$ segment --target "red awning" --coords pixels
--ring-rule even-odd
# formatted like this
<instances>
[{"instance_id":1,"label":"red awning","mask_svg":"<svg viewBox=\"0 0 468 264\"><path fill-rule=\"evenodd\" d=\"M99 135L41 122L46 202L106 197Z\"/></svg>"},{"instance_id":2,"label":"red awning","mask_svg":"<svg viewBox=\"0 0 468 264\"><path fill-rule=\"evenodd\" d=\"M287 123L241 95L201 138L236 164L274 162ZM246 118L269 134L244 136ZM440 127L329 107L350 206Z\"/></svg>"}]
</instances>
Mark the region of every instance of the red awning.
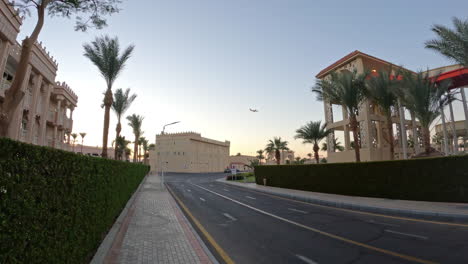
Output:
<instances>
[{"instance_id":1,"label":"red awning","mask_svg":"<svg viewBox=\"0 0 468 264\"><path fill-rule=\"evenodd\" d=\"M451 89L459 88L461 87L468 86L468 68L462 68L455 70L446 72L439 75L436 81L436 82L440 82L444 80L450 79L452 82L450 87L448 88Z\"/></svg>"}]
</instances>

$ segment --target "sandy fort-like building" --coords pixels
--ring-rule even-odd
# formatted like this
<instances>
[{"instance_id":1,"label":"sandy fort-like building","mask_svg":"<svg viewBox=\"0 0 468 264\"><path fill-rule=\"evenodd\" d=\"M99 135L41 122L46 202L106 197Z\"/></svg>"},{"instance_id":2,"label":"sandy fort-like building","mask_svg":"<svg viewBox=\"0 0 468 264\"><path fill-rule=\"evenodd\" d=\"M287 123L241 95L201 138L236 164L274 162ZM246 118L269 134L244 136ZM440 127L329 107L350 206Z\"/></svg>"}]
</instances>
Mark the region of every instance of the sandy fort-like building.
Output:
<instances>
[{"instance_id":1,"label":"sandy fort-like building","mask_svg":"<svg viewBox=\"0 0 468 264\"><path fill-rule=\"evenodd\" d=\"M41 43L34 43L22 90L24 94L22 101L15 111L8 130L8 137L17 140L37 145L49 146L60 149L70 150L70 136L73 126L73 111L77 105L78 97L66 83L55 81L58 68L58 64ZM0 71L1 75L0 84L0 103L2 103L5 95L5 91L10 88L19 62L22 47L16 40L22 21L17 12L12 7L7 0L0 0Z\"/></svg>"},{"instance_id":2,"label":"sandy fort-like building","mask_svg":"<svg viewBox=\"0 0 468 264\"><path fill-rule=\"evenodd\" d=\"M163 170L169 172L196 173L217 172L221 172L227 167L230 148L230 141L219 141L202 137L201 134L193 132L182 132L180 133L166 133L156 135L156 143L155 150L150 151L149 158L152 171L159 171Z\"/></svg>"}]
</instances>

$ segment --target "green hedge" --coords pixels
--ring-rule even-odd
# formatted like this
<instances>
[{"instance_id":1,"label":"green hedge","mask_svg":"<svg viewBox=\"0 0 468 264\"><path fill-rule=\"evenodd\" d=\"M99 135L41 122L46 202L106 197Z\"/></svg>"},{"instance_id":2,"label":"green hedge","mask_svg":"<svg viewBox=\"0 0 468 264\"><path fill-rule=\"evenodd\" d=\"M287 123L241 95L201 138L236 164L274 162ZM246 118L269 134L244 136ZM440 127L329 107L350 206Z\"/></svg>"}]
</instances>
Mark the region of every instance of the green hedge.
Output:
<instances>
[{"instance_id":1,"label":"green hedge","mask_svg":"<svg viewBox=\"0 0 468 264\"><path fill-rule=\"evenodd\" d=\"M376 162L346 163L337 163L310 165L301 165L259 166L255 167L256 183L263 185L263 179L267 178L267 185L277 187L328 193L356 196L379 197L384 198L429 201L454 202L468 202L468 155L448 157Z\"/></svg>"},{"instance_id":2,"label":"green hedge","mask_svg":"<svg viewBox=\"0 0 468 264\"><path fill-rule=\"evenodd\" d=\"M147 166L99 158L90 157L44 147L40 147L0 138L0 263L85 263L89 260L129 199L149 170Z\"/></svg>"}]
</instances>

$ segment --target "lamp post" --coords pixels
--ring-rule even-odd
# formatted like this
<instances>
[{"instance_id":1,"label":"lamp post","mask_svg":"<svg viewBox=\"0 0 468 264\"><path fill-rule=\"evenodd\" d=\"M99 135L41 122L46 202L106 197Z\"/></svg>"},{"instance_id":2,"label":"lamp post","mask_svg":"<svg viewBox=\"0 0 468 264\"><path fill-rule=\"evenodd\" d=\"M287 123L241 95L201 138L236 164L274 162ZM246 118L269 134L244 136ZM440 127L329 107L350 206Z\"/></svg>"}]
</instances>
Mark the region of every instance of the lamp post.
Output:
<instances>
[{"instance_id":1,"label":"lamp post","mask_svg":"<svg viewBox=\"0 0 468 264\"><path fill-rule=\"evenodd\" d=\"M177 122L174 122L167 124L163 126L163 130L162 130L161 134L164 134L165 128L166 126L173 125L181 122L179 121L175 121Z\"/></svg>"},{"instance_id":2,"label":"lamp post","mask_svg":"<svg viewBox=\"0 0 468 264\"><path fill-rule=\"evenodd\" d=\"M163 187L164 185L164 162L159 163L161 164L161 183ZM164 135L165 130L166 126L174 125L175 124L180 123L180 121L176 121L176 122L169 123L164 125L162 130L161 135ZM165 163L168 164L167 160ZM162 160L162 156L161 154L161 158ZM167 170L167 165L166 168Z\"/></svg>"}]
</instances>

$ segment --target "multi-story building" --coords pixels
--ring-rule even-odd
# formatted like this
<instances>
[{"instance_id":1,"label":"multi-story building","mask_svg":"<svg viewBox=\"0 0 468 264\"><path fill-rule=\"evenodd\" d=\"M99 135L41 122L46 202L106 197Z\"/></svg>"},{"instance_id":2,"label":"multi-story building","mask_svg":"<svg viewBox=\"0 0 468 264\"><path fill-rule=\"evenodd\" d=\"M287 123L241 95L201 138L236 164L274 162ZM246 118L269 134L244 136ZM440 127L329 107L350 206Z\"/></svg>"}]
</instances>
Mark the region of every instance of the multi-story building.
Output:
<instances>
[{"instance_id":1,"label":"multi-story building","mask_svg":"<svg viewBox=\"0 0 468 264\"><path fill-rule=\"evenodd\" d=\"M280 164L288 164L295 160L295 152L292 150L282 150L280 154ZM267 153L266 155L266 159L265 161L266 165L276 165L277 163L275 155L275 153Z\"/></svg>"},{"instance_id":2,"label":"multi-story building","mask_svg":"<svg viewBox=\"0 0 468 264\"><path fill-rule=\"evenodd\" d=\"M379 107L367 100L361 103L357 118L359 128L358 135L360 147L361 161L367 161L386 160L390 159L389 140L393 140L395 148L395 159L403 158L402 138L415 141L414 148L407 148L408 155L418 152L420 128L419 123L415 120L408 117L409 113L402 108L396 107L392 108L392 124L394 128L394 135L388 135L386 120ZM327 137L327 158L328 162L350 162L355 160L355 155L352 146L355 143L351 141L352 135L349 125L349 117L346 108L334 102L324 101L325 115L325 119L327 123L327 128L332 129L334 132ZM393 73L400 67L386 61L358 51L354 51L324 69L315 76L319 79L327 79L332 72L343 72L347 71L351 72L364 73L364 71L370 71L373 73L383 70ZM344 151L338 151L334 149L335 136L344 141ZM403 120L403 127L400 125ZM406 135L406 137L401 137L401 135Z\"/></svg>"},{"instance_id":3,"label":"multi-story building","mask_svg":"<svg viewBox=\"0 0 468 264\"><path fill-rule=\"evenodd\" d=\"M150 165L152 171L158 171L162 170L172 172L194 173L217 172L221 172L229 165L228 156L229 158L230 141L219 141L202 137L201 134L192 132L184 132L182 133L168 133L156 135L156 145L155 150L150 151Z\"/></svg>"},{"instance_id":4,"label":"multi-story building","mask_svg":"<svg viewBox=\"0 0 468 264\"><path fill-rule=\"evenodd\" d=\"M57 63L40 43L36 43L33 47L30 60L22 89L24 96L10 123L8 134L10 138L33 144L53 147L61 149L70 150L70 135L73 125L73 112L77 104L78 97L65 82L60 83L55 80L58 67ZM22 22L17 12L9 5L7 0L0 0L0 72L2 76L0 83L0 102L2 101L6 91L10 86L15 75L21 52L21 46L16 40Z\"/></svg>"}]
</instances>

